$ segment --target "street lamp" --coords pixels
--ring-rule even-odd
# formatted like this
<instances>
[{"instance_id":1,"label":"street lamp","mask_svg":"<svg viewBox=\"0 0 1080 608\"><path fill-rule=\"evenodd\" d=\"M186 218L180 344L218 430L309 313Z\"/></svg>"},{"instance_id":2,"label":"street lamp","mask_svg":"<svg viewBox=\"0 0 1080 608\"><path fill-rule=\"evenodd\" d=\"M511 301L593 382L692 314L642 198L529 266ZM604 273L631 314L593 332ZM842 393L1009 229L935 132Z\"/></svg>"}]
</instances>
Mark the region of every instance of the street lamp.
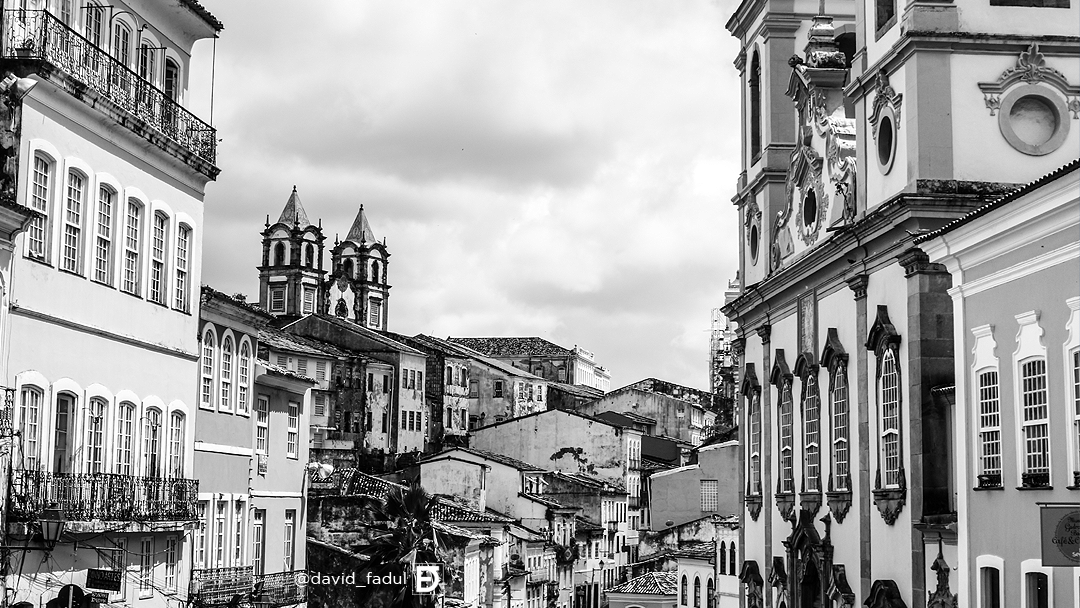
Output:
<instances>
[{"instance_id":1,"label":"street lamp","mask_svg":"<svg viewBox=\"0 0 1080 608\"><path fill-rule=\"evenodd\" d=\"M51 551L61 539L65 526L66 521L62 510L57 508L50 508L44 510L38 520L39 525L44 544L47 551Z\"/></svg>"}]
</instances>

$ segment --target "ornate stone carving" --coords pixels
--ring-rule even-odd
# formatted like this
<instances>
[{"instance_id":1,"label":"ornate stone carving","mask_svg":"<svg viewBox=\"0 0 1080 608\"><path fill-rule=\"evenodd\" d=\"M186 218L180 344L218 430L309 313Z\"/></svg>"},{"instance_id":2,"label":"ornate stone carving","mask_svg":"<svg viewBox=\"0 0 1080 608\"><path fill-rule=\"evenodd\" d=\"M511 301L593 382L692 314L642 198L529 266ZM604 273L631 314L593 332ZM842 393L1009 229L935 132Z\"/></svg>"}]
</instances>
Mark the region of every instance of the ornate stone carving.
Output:
<instances>
[{"instance_id":1,"label":"ornate stone carving","mask_svg":"<svg viewBox=\"0 0 1080 608\"><path fill-rule=\"evenodd\" d=\"M905 277L910 277L916 274L947 273L946 267L939 263L931 263L927 254L920 249L916 248L912 248L897 256L898 261L905 271Z\"/></svg>"},{"instance_id":2,"label":"ornate stone carving","mask_svg":"<svg viewBox=\"0 0 1080 608\"><path fill-rule=\"evenodd\" d=\"M761 576L756 560L744 560L739 576L739 581L745 585L746 591L747 604L748 608L762 608L764 600L763 593L764 581Z\"/></svg>"},{"instance_id":3,"label":"ornate stone carving","mask_svg":"<svg viewBox=\"0 0 1080 608\"><path fill-rule=\"evenodd\" d=\"M822 504L822 493L819 491L815 492L800 492L800 509L808 512L815 516L819 510Z\"/></svg>"},{"instance_id":4,"label":"ornate stone carving","mask_svg":"<svg viewBox=\"0 0 1080 608\"><path fill-rule=\"evenodd\" d=\"M757 521L761 511L763 502L761 495L759 494L752 495L748 494L745 498L745 502L748 513L753 521Z\"/></svg>"},{"instance_id":5,"label":"ornate stone carving","mask_svg":"<svg viewBox=\"0 0 1080 608\"><path fill-rule=\"evenodd\" d=\"M958 604L958 595L950 592L949 584L950 568L944 559L941 544L939 539L939 552L931 567L936 574L937 580L937 585L935 590L929 593L927 608L957 608Z\"/></svg>"},{"instance_id":6,"label":"ornate stone carving","mask_svg":"<svg viewBox=\"0 0 1080 608\"><path fill-rule=\"evenodd\" d=\"M795 497L794 493L785 493L780 491L781 485L781 481L777 480L777 489L775 495L775 502L782 519L786 521L793 517L795 502Z\"/></svg>"},{"instance_id":7,"label":"ornate stone carving","mask_svg":"<svg viewBox=\"0 0 1080 608\"><path fill-rule=\"evenodd\" d=\"M876 76L875 81L877 90L873 101L869 121L876 140L876 128L886 108L891 109L893 115L895 128L899 131L901 114L902 94L897 92L890 86L888 75L885 70L881 69Z\"/></svg>"},{"instance_id":8,"label":"ornate stone carving","mask_svg":"<svg viewBox=\"0 0 1080 608\"><path fill-rule=\"evenodd\" d=\"M846 570L844 565L833 565L830 581L827 589L826 594L830 600L838 604L843 608L852 608L855 606L856 598L846 579Z\"/></svg>"},{"instance_id":9,"label":"ornate stone carving","mask_svg":"<svg viewBox=\"0 0 1080 608\"><path fill-rule=\"evenodd\" d=\"M1017 83L1033 84L1044 84L1058 89L1067 99L1066 106L1074 119L1080 118L1080 86L1071 84L1063 73L1047 65L1044 55L1040 52L1038 42L1033 42L1026 50L1020 53L1014 66L1004 71L995 81L977 83L984 96L985 104L992 116L997 115L1001 102L1001 94Z\"/></svg>"},{"instance_id":10,"label":"ornate stone carving","mask_svg":"<svg viewBox=\"0 0 1080 608\"><path fill-rule=\"evenodd\" d=\"M879 488L872 491L874 501L883 520L889 525L893 525L896 521L906 502L906 475L903 467L899 468L900 483L900 487L884 489ZM877 475L880 484L880 470Z\"/></svg>"},{"instance_id":11,"label":"ornate stone carving","mask_svg":"<svg viewBox=\"0 0 1080 608\"><path fill-rule=\"evenodd\" d=\"M763 343L768 343L770 339L771 329L771 325L767 324L763 324L756 329L757 334Z\"/></svg>"},{"instance_id":12,"label":"ornate stone carving","mask_svg":"<svg viewBox=\"0 0 1080 608\"><path fill-rule=\"evenodd\" d=\"M854 299L857 300L865 299L867 296L867 288L869 277L865 274L858 274L847 279L846 282L849 287L854 293Z\"/></svg>"}]
</instances>

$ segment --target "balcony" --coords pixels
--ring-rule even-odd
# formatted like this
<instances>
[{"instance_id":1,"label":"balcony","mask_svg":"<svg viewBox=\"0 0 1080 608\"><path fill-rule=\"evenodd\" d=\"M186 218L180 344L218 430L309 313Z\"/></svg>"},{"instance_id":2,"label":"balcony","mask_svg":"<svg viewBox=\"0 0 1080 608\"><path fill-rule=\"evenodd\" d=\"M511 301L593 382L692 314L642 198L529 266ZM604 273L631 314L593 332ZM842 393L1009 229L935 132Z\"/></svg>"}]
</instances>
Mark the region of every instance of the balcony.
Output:
<instances>
[{"instance_id":1,"label":"balcony","mask_svg":"<svg viewBox=\"0 0 1080 608\"><path fill-rule=\"evenodd\" d=\"M252 566L240 567L205 569L192 569L191 582L189 589L189 600L196 606L226 606L238 596L242 601L248 599L254 588L255 575Z\"/></svg>"},{"instance_id":2,"label":"balcony","mask_svg":"<svg viewBox=\"0 0 1080 608\"><path fill-rule=\"evenodd\" d=\"M4 387L0 387L0 394L2 394L2 407L0 407L0 437L7 437L11 436L13 429L12 415L15 405L15 389Z\"/></svg>"},{"instance_id":3,"label":"balcony","mask_svg":"<svg viewBox=\"0 0 1080 608\"><path fill-rule=\"evenodd\" d=\"M1 55L6 58L46 62L52 66L40 72L46 77L56 69L79 84L72 92L81 98L89 91L111 102L137 120L133 122L117 118L121 123L152 141L155 133L165 136L183 150L208 164L204 167L195 166L211 178L216 177L216 130L196 117L159 89L45 10L4 10Z\"/></svg>"},{"instance_id":4,"label":"balcony","mask_svg":"<svg viewBox=\"0 0 1080 608\"><path fill-rule=\"evenodd\" d=\"M541 584L551 582L552 578L549 569L545 567L541 567L530 571L528 577L528 584Z\"/></svg>"},{"instance_id":5,"label":"balcony","mask_svg":"<svg viewBox=\"0 0 1080 608\"><path fill-rule=\"evenodd\" d=\"M252 595L254 608L273 608L298 604L307 601L307 593L306 584L299 582L298 577L306 582L306 576L297 575L305 575L307 571L292 571L267 574L255 575Z\"/></svg>"},{"instance_id":6,"label":"balcony","mask_svg":"<svg viewBox=\"0 0 1080 608\"><path fill-rule=\"evenodd\" d=\"M33 521L50 505L58 505L69 521L116 521L139 522L192 521L196 519L198 483L195 479L140 477L116 474L60 474L38 471L17 470L12 472L10 504L12 521Z\"/></svg>"}]
</instances>

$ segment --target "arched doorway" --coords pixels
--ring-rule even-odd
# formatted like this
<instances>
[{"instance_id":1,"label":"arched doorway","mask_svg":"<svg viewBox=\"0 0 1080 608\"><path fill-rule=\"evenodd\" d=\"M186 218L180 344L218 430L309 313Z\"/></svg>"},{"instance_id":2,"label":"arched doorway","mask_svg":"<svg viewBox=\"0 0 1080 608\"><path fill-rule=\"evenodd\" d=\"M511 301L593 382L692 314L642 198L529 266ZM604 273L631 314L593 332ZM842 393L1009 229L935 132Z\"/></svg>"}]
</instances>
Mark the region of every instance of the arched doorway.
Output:
<instances>
[{"instance_id":1,"label":"arched doorway","mask_svg":"<svg viewBox=\"0 0 1080 608\"><path fill-rule=\"evenodd\" d=\"M823 608L821 602L821 585L820 576L816 566L812 560L806 564L805 569L799 589L799 600L800 608Z\"/></svg>"}]
</instances>

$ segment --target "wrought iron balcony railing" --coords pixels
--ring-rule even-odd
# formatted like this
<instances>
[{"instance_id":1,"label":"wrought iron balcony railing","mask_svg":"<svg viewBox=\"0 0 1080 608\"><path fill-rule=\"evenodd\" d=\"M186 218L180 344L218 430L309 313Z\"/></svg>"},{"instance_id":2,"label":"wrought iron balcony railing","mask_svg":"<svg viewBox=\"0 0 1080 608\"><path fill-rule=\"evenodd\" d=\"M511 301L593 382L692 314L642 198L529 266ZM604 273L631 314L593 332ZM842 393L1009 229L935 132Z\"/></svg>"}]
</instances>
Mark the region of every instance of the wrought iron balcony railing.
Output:
<instances>
[{"instance_id":1,"label":"wrought iron balcony railing","mask_svg":"<svg viewBox=\"0 0 1080 608\"><path fill-rule=\"evenodd\" d=\"M10 502L12 521L32 521L51 505L57 505L70 521L195 521L199 482L193 479L145 477L116 474L59 474L39 471L15 470L12 474Z\"/></svg>"},{"instance_id":2,"label":"wrought iron balcony railing","mask_svg":"<svg viewBox=\"0 0 1080 608\"><path fill-rule=\"evenodd\" d=\"M541 567L530 571L528 577L528 583L538 584L543 583L551 582L552 578L549 569L545 567Z\"/></svg>"},{"instance_id":3,"label":"wrought iron balcony railing","mask_svg":"<svg viewBox=\"0 0 1080 608\"><path fill-rule=\"evenodd\" d=\"M235 598L239 597L239 603L246 605L251 596L255 579L253 567L249 566L239 567L204 569L192 569L191 582L189 589L189 600L196 606L222 606L230 604Z\"/></svg>"},{"instance_id":4,"label":"wrought iron balcony railing","mask_svg":"<svg viewBox=\"0 0 1080 608\"><path fill-rule=\"evenodd\" d=\"M257 575L254 577L253 604L258 608L273 608L293 605L307 601L307 591L306 584L301 581L306 581L306 570Z\"/></svg>"},{"instance_id":5,"label":"wrought iron balcony railing","mask_svg":"<svg viewBox=\"0 0 1080 608\"><path fill-rule=\"evenodd\" d=\"M15 404L15 388L0 387L0 391L2 391L2 409L0 409L0 437L10 437L13 431L13 415Z\"/></svg>"},{"instance_id":6,"label":"wrought iron balcony railing","mask_svg":"<svg viewBox=\"0 0 1080 608\"><path fill-rule=\"evenodd\" d=\"M133 70L75 31L47 11L12 9L3 11L2 57L43 60L110 101L192 153L213 165L216 161L216 130L198 118Z\"/></svg>"}]
</instances>

